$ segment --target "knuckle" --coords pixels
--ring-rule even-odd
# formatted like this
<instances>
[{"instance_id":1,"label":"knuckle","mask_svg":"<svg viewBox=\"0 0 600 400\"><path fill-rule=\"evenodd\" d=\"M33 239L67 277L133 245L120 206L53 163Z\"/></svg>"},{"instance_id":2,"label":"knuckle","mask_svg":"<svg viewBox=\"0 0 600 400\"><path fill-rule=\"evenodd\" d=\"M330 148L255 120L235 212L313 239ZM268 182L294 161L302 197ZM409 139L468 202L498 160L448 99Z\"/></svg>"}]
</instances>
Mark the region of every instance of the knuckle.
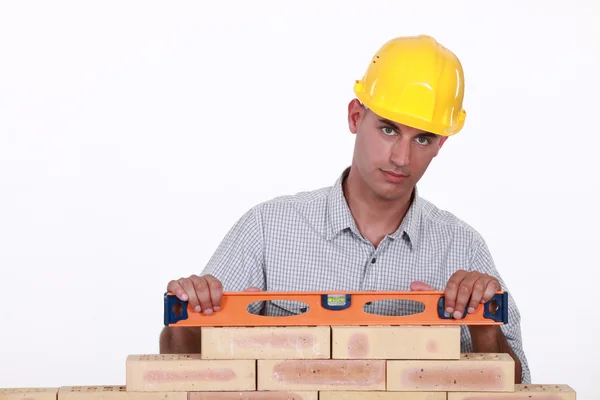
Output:
<instances>
[{"instance_id":1,"label":"knuckle","mask_svg":"<svg viewBox=\"0 0 600 400\"><path fill-rule=\"evenodd\" d=\"M222 284L220 281L216 280L212 280L209 284L209 286L211 289L212 290L218 290L222 289Z\"/></svg>"},{"instance_id":2,"label":"knuckle","mask_svg":"<svg viewBox=\"0 0 600 400\"><path fill-rule=\"evenodd\" d=\"M207 282L203 279L199 278L201 279L194 280L194 286L195 286L197 290L204 291L208 288L208 286Z\"/></svg>"},{"instance_id":3,"label":"knuckle","mask_svg":"<svg viewBox=\"0 0 600 400\"><path fill-rule=\"evenodd\" d=\"M186 278L180 278L178 281L179 284L183 287L184 287L189 284L190 281Z\"/></svg>"}]
</instances>

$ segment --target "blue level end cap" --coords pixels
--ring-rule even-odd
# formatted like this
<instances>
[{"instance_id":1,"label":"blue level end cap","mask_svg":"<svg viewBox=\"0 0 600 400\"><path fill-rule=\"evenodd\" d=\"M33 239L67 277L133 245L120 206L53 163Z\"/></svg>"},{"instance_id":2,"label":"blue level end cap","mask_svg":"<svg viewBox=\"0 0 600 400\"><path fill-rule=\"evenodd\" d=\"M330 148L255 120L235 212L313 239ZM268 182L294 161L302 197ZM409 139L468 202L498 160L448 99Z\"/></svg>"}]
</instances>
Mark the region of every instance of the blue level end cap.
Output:
<instances>
[{"instance_id":1,"label":"blue level end cap","mask_svg":"<svg viewBox=\"0 0 600 400\"><path fill-rule=\"evenodd\" d=\"M509 305L508 292L505 292L501 294L495 294L489 301L485 303L484 312L484 317L492 319L497 322L503 322L504 324L508 324L508 315ZM492 307L496 307L493 311L489 309Z\"/></svg>"},{"instance_id":2,"label":"blue level end cap","mask_svg":"<svg viewBox=\"0 0 600 400\"><path fill-rule=\"evenodd\" d=\"M501 294L496 294L488 301L484 305L484 311L483 316L496 322L501 322L504 324L508 324L508 292L504 292ZM438 301L438 316L443 319L453 319L454 317L446 313L445 308L445 297L442 295ZM462 317L463 319L468 314L466 309ZM493 307L493 311L489 309Z\"/></svg>"},{"instance_id":3,"label":"blue level end cap","mask_svg":"<svg viewBox=\"0 0 600 400\"><path fill-rule=\"evenodd\" d=\"M164 325L166 326L188 318L187 310L188 302L180 300L176 295L170 295L166 292L164 295Z\"/></svg>"}]
</instances>

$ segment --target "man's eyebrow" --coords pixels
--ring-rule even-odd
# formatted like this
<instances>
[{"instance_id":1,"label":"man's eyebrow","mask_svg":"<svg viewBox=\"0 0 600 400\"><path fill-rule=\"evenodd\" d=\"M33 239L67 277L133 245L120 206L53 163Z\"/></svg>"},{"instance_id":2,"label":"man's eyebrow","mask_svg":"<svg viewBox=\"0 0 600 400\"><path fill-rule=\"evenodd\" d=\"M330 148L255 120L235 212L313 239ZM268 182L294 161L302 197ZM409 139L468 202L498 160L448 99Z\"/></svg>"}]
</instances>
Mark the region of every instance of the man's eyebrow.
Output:
<instances>
[{"instance_id":1,"label":"man's eyebrow","mask_svg":"<svg viewBox=\"0 0 600 400\"><path fill-rule=\"evenodd\" d=\"M389 125L395 129L398 130L400 130L400 128L393 122L387 119L381 118L380 117L379 122Z\"/></svg>"},{"instance_id":2,"label":"man's eyebrow","mask_svg":"<svg viewBox=\"0 0 600 400\"><path fill-rule=\"evenodd\" d=\"M395 123L394 122L384 118L379 118L379 122L389 125L398 131L401 131L400 127ZM422 132L417 135L423 137L434 138L439 136L435 134L430 132Z\"/></svg>"}]
</instances>

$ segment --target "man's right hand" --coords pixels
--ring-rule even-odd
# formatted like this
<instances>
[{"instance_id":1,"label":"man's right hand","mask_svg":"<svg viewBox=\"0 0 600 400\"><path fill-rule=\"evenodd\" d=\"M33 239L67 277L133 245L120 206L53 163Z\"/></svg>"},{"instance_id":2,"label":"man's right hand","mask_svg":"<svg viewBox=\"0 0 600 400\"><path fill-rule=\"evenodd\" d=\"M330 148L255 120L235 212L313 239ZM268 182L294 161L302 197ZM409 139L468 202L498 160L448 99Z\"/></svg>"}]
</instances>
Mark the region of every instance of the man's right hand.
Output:
<instances>
[{"instance_id":1,"label":"man's right hand","mask_svg":"<svg viewBox=\"0 0 600 400\"><path fill-rule=\"evenodd\" d=\"M202 276L192 275L187 278L182 278L170 281L167 287L167 291L173 293L182 301L187 301L196 312L203 312L207 315L220 310L223 291L222 283L216 278L208 274ZM261 289L254 287L246 289L246 291L258 291Z\"/></svg>"}]
</instances>

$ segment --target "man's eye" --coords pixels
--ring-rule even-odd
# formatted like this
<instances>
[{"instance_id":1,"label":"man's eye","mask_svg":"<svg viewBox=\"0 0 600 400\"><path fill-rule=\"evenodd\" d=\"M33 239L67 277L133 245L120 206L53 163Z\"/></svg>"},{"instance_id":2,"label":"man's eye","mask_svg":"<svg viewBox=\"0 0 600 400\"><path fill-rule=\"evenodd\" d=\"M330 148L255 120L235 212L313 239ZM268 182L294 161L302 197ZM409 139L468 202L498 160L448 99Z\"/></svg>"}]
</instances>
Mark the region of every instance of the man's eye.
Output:
<instances>
[{"instance_id":1,"label":"man's eye","mask_svg":"<svg viewBox=\"0 0 600 400\"><path fill-rule=\"evenodd\" d=\"M389 127L383 127L382 130L384 134L389 135L393 135L395 133L393 129Z\"/></svg>"},{"instance_id":2,"label":"man's eye","mask_svg":"<svg viewBox=\"0 0 600 400\"><path fill-rule=\"evenodd\" d=\"M416 139L419 143L424 145L429 143L429 139L425 137L417 137Z\"/></svg>"}]
</instances>

